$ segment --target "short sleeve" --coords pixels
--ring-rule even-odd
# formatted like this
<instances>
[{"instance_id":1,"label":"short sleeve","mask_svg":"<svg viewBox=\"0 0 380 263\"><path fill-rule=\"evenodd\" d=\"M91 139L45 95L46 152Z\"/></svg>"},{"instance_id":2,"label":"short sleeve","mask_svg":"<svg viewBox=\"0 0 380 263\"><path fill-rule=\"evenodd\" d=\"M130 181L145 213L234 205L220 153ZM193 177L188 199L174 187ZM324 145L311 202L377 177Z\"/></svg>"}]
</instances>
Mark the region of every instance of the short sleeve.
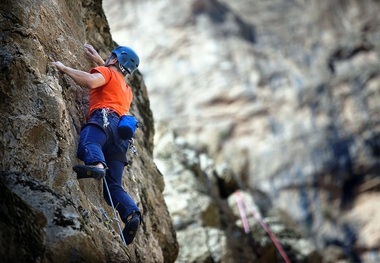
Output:
<instances>
[{"instance_id":1,"label":"short sleeve","mask_svg":"<svg viewBox=\"0 0 380 263\"><path fill-rule=\"evenodd\" d=\"M111 77L111 71L108 67L101 66L91 69L90 73L92 73L90 74L97 72L101 74L102 74L105 79L106 83L108 83L110 81Z\"/></svg>"}]
</instances>

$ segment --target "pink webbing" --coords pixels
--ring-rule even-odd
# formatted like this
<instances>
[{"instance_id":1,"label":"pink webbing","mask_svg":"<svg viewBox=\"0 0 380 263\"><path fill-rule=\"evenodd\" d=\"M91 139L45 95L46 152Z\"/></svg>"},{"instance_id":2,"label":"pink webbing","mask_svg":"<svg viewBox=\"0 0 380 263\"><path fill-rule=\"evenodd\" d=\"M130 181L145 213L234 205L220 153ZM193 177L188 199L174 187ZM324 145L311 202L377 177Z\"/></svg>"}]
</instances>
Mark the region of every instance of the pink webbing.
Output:
<instances>
[{"instance_id":1,"label":"pink webbing","mask_svg":"<svg viewBox=\"0 0 380 263\"><path fill-rule=\"evenodd\" d=\"M244 228L246 234L250 233L250 230L246 214L244 210L244 207L249 209L249 210L254 218L255 218L268 234L274 244L282 257L286 263L291 263L291 262L283 248L277 238L272 232L269 227L263 220L259 213L256 213L254 208L252 206L248 206L239 190L235 192L237 204L242 221Z\"/></svg>"},{"instance_id":2,"label":"pink webbing","mask_svg":"<svg viewBox=\"0 0 380 263\"><path fill-rule=\"evenodd\" d=\"M237 199L237 203L239 211L242 221L244 229L246 234L248 234L250 233L250 229L247 218L245 211L243 207L243 203L241 198L240 192L237 192L236 195Z\"/></svg>"}]
</instances>

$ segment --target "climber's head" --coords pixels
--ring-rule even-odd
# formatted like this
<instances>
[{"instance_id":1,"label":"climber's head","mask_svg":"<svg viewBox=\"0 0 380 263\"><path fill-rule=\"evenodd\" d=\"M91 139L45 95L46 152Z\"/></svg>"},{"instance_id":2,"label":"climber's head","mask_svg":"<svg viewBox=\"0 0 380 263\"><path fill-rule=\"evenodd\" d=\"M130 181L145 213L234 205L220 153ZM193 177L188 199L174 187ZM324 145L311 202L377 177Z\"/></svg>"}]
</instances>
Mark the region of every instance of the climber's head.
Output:
<instances>
[{"instance_id":1,"label":"climber's head","mask_svg":"<svg viewBox=\"0 0 380 263\"><path fill-rule=\"evenodd\" d=\"M116 57L117 61L118 61L117 65L123 74L124 75L131 74L138 68L139 64L139 58L135 52L131 49L129 47L123 46L118 46L110 53L112 53L110 57L106 62L106 66L107 64L108 66L111 59Z\"/></svg>"}]
</instances>

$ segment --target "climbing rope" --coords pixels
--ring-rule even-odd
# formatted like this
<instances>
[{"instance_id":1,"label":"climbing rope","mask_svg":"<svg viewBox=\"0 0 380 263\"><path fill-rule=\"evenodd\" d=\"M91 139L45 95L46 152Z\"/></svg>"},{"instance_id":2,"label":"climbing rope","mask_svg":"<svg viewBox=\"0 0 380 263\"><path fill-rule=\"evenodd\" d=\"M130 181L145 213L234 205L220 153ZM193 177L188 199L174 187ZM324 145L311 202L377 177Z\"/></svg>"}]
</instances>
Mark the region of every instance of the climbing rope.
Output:
<instances>
[{"instance_id":1,"label":"climbing rope","mask_svg":"<svg viewBox=\"0 0 380 263\"><path fill-rule=\"evenodd\" d=\"M246 214L244 207L250 211L252 215L259 223L267 233L275 246L286 263L291 263L291 262L283 248L277 238L272 232L268 226L263 220L259 212L255 210L252 206L250 206L249 207L240 191L236 191L235 194L237 204L245 232L247 235L250 233L250 229Z\"/></svg>"},{"instance_id":2,"label":"climbing rope","mask_svg":"<svg viewBox=\"0 0 380 263\"><path fill-rule=\"evenodd\" d=\"M107 190L108 196L110 201L114 216L114 218L117 223L120 233L121 238L124 245L127 246L126 243L119 220L117 215L116 210L113 203L109 189L106 179L106 177L104 177L103 179ZM129 145L128 150L132 150L131 151L134 155L138 156L138 153L136 148L134 145L134 141L132 137L129 141ZM107 117L107 112L104 108L102 111L103 115L103 119L105 123L105 128L109 123Z\"/></svg>"},{"instance_id":3,"label":"climbing rope","mask_svg":"<svg viewBox=\"0 0 380 263\"><path fill-rule=\"evenodd\" d=\"M123 235L122 230L119 219L118 219L115 207L114 206L111 196L106 179L104 176L103 181L104 179L104 183L106 187L110 202L113 210L114 216L114 218L117 223L120 233L121 238L124 245L127 246L126 243L126 242Z\"/></svg>"}]
</instances>

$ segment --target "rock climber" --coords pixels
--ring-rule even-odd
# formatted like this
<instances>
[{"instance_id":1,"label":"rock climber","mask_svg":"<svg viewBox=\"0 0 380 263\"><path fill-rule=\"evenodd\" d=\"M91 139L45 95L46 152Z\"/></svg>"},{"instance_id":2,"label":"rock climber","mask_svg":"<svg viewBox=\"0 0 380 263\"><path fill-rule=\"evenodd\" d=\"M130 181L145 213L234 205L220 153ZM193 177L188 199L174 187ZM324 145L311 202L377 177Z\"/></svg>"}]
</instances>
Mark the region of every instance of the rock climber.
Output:
<instances>
[{"instance_id":1,"label":"rock climber","mask_svg":"<svg viewBox=\"0 0 380 263\"><path fill-rule=\"evenodd\" d=\"M142 219L139 208L128 193L122 187L123 170L128 161L126 155L129 145L129 140L121 138L117 128L121 117L128 114L133 97L132 90L125 80L125 76L132 74L139 67L139 57L131 48L124 46L115 47L105 62L92 45L84 44L85 53L98 65L87 72L66 66L60 61L52 62L57 69L70 77L79 85L89 89L89 111L86 124L82 127L78 144L77 157L85 163L73 167L78 179L87 178L107 178L103 182L103 195L108 205L114 204L125 226L122 232L126 245L132 243ZM112 201L105 190L107 184Z\"/></svg>"}]
</instances>

